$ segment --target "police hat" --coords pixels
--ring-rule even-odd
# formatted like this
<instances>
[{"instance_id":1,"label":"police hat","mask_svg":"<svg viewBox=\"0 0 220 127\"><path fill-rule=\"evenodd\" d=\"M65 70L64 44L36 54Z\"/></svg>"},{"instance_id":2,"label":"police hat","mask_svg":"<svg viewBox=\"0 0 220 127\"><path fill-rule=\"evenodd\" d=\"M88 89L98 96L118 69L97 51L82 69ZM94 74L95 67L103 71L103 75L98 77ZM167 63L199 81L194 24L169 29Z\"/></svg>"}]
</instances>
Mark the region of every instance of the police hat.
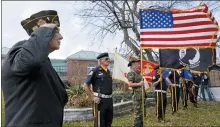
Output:
<instances>
[{"instance_id":1,"label":"police hat","mask_svg":"<svg viewBox=\"0 0 220 127\"><path fill-rule=\"evenodd\" d=\"M132 63L136 62L140 62L140 60L136 58L132 57L131 56L128 64L128 67L132 65Z\"/></svg>"},{"instance_id":2,"label":"police hat","mask_svg":"<svg viewBox=\"0 0 220 127\"><path fill-rule=\"evenodd\" d=\"M33 31L42 25L46 23L53 23L57 25L59 27L60 25L59 18L57 14L57 11L53 10L43 10L45 11L41 11L30 16L30 18L28 18L22 21L21 22L22 27L25 29L29 36L30 36Z\"/></svg>"},{"instance_id":3,"label":"police hat","mask_svg":"<svg viewBox=\"0 0 220 127\"><path fill-rule=\"evenodd\" d=\"M99 59L105 57L109 57L109 54L107 53L102 53L96 57L98 58L96 59Z\"/></svg>"}]
</instances>

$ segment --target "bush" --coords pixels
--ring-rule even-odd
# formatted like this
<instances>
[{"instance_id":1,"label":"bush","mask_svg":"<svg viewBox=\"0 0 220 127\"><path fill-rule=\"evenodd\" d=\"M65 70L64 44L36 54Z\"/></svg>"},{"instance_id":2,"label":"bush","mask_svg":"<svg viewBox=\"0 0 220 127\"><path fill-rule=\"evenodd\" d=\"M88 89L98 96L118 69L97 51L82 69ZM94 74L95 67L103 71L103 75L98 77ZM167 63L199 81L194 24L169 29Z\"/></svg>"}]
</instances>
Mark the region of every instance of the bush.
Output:
<instances>
[{"instance_id":1,"label":"bush","mask_svg":"<svg viewBox=\"0 0 220 127\"><path fill-rule=\"evenodd\" d=\"M92 101L86 94L84 89L82 89L84 88L78 85L75 86L67 86L67 89L66 89L68 96L68 102L66 106L67 107L81 108L84 107L91 107L92 103Z\"/></svg>"}]
</instances>

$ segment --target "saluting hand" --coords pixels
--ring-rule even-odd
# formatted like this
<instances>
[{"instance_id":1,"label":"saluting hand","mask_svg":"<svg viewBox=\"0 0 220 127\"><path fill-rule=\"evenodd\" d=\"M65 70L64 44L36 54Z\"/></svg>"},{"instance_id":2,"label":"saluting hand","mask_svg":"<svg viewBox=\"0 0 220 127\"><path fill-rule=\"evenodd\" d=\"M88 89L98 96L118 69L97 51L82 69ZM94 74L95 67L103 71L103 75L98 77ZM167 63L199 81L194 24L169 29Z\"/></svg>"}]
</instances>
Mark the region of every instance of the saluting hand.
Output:
<instances>
[{"instance_id":1,"label":"saluting hand","mask_svg":"<svg viewBox=\"0 0 220 127\"><path fill-rule=\"evenodd\" d=\"M57 25L52 23L47 23L49 24L43 24L39 27L46 27L53 28L57 27Z\"/></svg>"}]
</instances>

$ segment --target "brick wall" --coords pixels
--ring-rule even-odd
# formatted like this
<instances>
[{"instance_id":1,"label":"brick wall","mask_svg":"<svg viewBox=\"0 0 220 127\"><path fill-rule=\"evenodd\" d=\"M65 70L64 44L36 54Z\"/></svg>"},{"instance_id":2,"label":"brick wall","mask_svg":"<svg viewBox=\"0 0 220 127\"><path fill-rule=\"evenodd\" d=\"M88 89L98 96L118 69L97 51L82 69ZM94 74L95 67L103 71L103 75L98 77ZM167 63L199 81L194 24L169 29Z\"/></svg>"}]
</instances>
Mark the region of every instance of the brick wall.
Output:
<instances>
[{"instance_id":1,"label":"brick wall","mask_svg":"<svg viewBox=\"0 0 220 127\"><path fill-rule=\"evenodd\" d=\"M68 82L72 85L81 85L83 84L88 73L88 68L87 68L89 63L97 63L97 61L93 61L79 60L67 60L67 76Z\"/></svg>"},{"instance_id":2,"label":"brick wall","mask_svg":"<svg viewBox=\"0 0 220 127\"><path fill-rule=\"evenodd\" d=\"M211 86L220 87L220 71L217 71L213 70L209 72L210 82Z\"/></svg>"},{"instance_id":3,"label":"brick wall","mask_svg":"<svg viewBox=\"0 0 220 127\"><path fill-rule=\"evenodd\" d=\"M68 59L67 62L67 79L69 84L70 82L70 85L82 85L84 83L87 76L89 72L88 66L89 64L93 64L95 65L94 67L98 65L98 64L97 60L74 60ZM113 61L110 63L113 64Z\"/></svg>"}]
</instances>

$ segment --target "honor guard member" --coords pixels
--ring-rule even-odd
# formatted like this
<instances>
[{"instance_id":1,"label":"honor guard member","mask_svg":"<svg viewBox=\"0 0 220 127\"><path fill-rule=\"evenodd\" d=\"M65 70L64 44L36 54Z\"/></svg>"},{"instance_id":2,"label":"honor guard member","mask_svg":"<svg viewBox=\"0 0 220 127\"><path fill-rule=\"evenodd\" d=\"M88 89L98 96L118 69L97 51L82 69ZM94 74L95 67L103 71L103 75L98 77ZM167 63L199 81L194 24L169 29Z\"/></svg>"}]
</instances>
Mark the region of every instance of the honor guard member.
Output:
<instances>
[{"instance_id":1,"label":"honor guard member","mask_svg":"<svg viewBox=\"0 0 220 127\"><path fill-rule=\"evenodd\" d=\"M173 115L176 111L177 113L179 101L180 95L180 87L179 89L180 81L179 83L180 76L178 72L174 70L171 70L166 78L166 79L170 86L172 105L172 113Z\"/></svg>"},{"instance_id":2,"label":"honor guard member","mask_svg":"<svg viewBox=\"0 0 220 127\"><path fill-rule=\"evenodd\" d=\"M112 122L113 118L113 109L112 90L112 78L111 73L108 68L110 61L108 53L101 53L97 58L100 65L98 66L90 72L85 82L84 87L85 90L89 96L93 99L94 103L97 103L98 105L98 109L100 112L100 127L111 127ZM90 89L90 84L92 84L93 93Z\"/></svg>"},{"instance_id":3,"label":"honor guard member","mask_svg":"<svg viewBox=\"0 0 220 127\"><path fill-rule=\"evenodd\" d=\"M194 86L193 87L194 95L194 99L196 102L194 105L196 108L197 106L197 100L199 88L201 84L201 78L200 74L193 73L192 77L193 75Z\"/></svg>"},{"instance_id":4,"label":"honor guard member","mask_svg":"<svg viewBox=\"0 0 220 127\"><path fill-rule=\"evenodd\" d=\"M194 98L194 91L193 87L194 85L193 81L192 72L190 70L186 69L184 69L183 71L182 69L182 73L181 75L183 78L183 109L187 109L188 104L187 106L188 96L190 100L190 102L192 102L196 108L196 100Z\"/></svg>"},{"instance_id":5,"label":"honor guard member","mask_svg":"<svg viewBox=\"0 0 220 127\"><path fill-rule=\"evenodd\" d=\"M138 70L140 65L140 60L136 58L132 57L131 57L129 61L128 67L130 67L130 70L127 75L127 78L129 82L129 87L132 87L133 91L133 97L132 95L133 100L134 112L134 122L133 126L136 127L143 127L143 120L142 103L142 86L144 86L144 82L140 71Z\"/></svg>"},{"instance_id":6,"label":"honor guard member","mask_svg":"<svg viewBox=\"0 0 220 127\"><path fill-rule=\"evenodd\" d=\"M24 28L29 36L28 40L23 40L18 42L12 47L7 55L2 67L2 87L4 96L5 106L5 127L62 127L63 119L64 107L68 100L66 91L63 83L58 75L52 66L49 58L49 54L60 48L61 41L63 38L59 30L60 25L58 16L57 11L51 10L45 10L34 14L21 22L22 27Z\"/></svg>"},{"instance_id":7,"label":"honor guard member","mask_svg":"<svg viewBox=\"0 0 220 127\"><path fill-rule=\"evenodd\" d=\"M156 72L154 76L153 77L153 86L155 87L156 107L156 115L158 119L158 122L163 122L165 119L165 114L167 103L167 96L166 92L167 88L165 80L163 77L161 70L159 70L159 66L158 65L155 69Z\"/></svg>"}]
</instances>

